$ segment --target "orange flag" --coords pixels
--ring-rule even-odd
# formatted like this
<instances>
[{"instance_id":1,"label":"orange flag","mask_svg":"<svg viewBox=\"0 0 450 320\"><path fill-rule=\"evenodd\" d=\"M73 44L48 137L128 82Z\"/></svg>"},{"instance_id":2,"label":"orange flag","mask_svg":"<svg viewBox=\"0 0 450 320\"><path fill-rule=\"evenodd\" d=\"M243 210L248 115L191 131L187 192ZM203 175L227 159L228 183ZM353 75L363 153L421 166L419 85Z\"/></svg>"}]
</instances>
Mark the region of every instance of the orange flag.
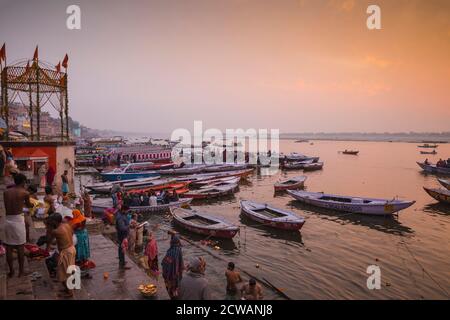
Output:
<instances>
[{"instance_id":1,"label":"orange flag","mask_svg":"<svg viewBox=\"0 0 450 320\"><path fill-rule=\"evenodd\" d=\"M60 72L61 66L61 62L59 62L57 66L56 64L56 68L55 66L57 72Z\"/></svg>"},{"instance_id":2,"label":"orange flag","mask_svg":"<svg viewBox=\"0 0 450 320\"><path fill-rule=\"evenodd\" d=\"M36 61L38 60L38 47L37 45L34 53L33 60Z\"/></svg>"},{"instance_id":3,"label":"orange flag","mask_svg":"<svg viewBox=\"0 0 450 320\"><path fill-rule=\"evenodd\" d=\"M63 60L62 65L63 67L67 69L68 65L68 61L69 59L67 54L66 54Z\"/></svg>"}]
</instances>

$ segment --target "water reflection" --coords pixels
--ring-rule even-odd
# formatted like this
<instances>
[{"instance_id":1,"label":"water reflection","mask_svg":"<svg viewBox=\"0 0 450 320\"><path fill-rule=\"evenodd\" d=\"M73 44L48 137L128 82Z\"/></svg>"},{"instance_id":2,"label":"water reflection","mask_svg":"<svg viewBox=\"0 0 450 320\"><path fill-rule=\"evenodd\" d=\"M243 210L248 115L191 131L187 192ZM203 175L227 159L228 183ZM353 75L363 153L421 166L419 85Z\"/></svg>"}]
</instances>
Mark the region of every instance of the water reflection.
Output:
<instances>
[{"instance_id":1,"label":"water reflection","mask_svg":"<svg viewBox=\"0 0 450 320\"><path fill-rule=\"evenodd\" d=\"M292 231L276 229L268 226L263 225L260 223L256 222L241 214L240 217L240 221L243 226L241 229L241 237L245 237L246 228L253 228L259 230L260 235L264 237L278 240L282 240L286 242L294 242L304 246L302 236L300 231Z\"/></svg>"},{"instance_id":2,"label":"water reflection","mask_svg":"<svg viewBox=\"0 0 450 320\"><path fill-rule=\"evenodd\" d=\"M438 214L443 215L450 215L450 205L447 205L442 203L436 202L438 203L429 204L424 206L423 211L425 212Z\"/></svg>"},{"instance_id":3,"label":"water reflection","mask_svg":"<svg viewBox=\"0 0 450 320\"><path fill-rule=\"evenodd\" d=\"M414 233L414 230L400 223L396 215L388 216L374 216L351 213L346 213L328 209L320 208L293 200L288 203L288 205L299 210L302 210L318 214L322 219L325 215L329 221L335 221L344 224L350 224L363 226L375 230L395 235L403 236Z\"/></svg>"}]
</instances>

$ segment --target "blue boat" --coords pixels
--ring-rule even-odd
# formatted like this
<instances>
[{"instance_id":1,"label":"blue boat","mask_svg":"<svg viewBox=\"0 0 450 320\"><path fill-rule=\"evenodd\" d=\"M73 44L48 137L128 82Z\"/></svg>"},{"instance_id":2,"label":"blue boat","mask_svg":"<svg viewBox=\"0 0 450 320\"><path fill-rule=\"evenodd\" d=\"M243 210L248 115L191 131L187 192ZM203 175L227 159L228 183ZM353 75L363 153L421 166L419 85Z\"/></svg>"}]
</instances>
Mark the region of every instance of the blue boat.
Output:
<instances>
[{"instance_id":1,"label":"blue boat","mask_svg":"<svg viewBox=\"0 0 450 320\"><path fill-rule=\"evenodd\" d=\"M128 165L122 168L117 168L111 171L102 173L101 174L102 179L108 181L119 181L124 180L135 179L155 177L160 177L157 171L136 171L136 168L133 167L132 164L128 164Z\"/></svg>"}]
</instances>

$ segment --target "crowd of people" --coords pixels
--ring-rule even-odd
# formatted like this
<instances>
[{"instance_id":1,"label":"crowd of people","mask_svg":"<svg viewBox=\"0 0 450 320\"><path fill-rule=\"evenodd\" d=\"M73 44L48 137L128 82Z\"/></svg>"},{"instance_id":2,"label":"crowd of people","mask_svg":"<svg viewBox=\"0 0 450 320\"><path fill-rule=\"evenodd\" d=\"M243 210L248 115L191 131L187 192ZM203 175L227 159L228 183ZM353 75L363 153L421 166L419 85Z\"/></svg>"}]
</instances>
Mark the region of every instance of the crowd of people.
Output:
<instances>
[{"instance_id":1,"label":"crowd of people","mask_svg":"<svg viewBox=\"0 0 450 320\"><path fill-rule=\"evenodd\" d=\"M173 231L167 231L170 235L170 246L167 251L161 262L162 274L167 292L171 299L188 300L207 300L212 299L208 282L205 276L206 266L206 260L202 257L192 257L186 266L184 262L181 240L179 234ZM125 252L128 250L133 250L134 246L130 244L130 234L132 239L135 238L135 229L137 225L137 215L130 213L129 206L125 205L119 206L116 216L116 228L118 243L119 267L124 270L129 269L127 265ZM259 300L263 298L262 287L252 278L239 289L237 285L243 281L233 262L230 262L225 272L226 284L226 295L228 299L236 299L240 293L241 299L252 300ZM158 246L155 238L152 232L149 232L147 244L144 252L144 256L147 260L146 264L150 274L155 277L159 276L158 253Z\"/></svg>"},{"instance_id":2,"label":"crowd of people","mask_svg":"<svg viewBox=\"0 0 450 320\"><path fill-rule=\"evenodd\" d=\"M116 208L121 204L126 205L129 207L150 206L156 206L158 203L163 204L167 204L171 202L179 201L178 193L174 190L162 190L158 195L155 191L127 192L124 189L124 183L117 184L117 183L112 186L111 191L111 196L113 203L113 207Z\"/></svg>"},{"instance_id":3,"label":"crowd of people","mask_svg":"<svg viewBox=\"0 0 450 320\"><path fill-rule=\"evenodd\" d=\"M4 193L5 214L5 236L4 243L6 247L6 254L9 270L8 277L13 277L15 273L13 261L13 251L17 252L19 268L19 277L25 276L24 263L24 255L25 247L46 245L45 251L47 258L46 264L49 268L50 275L54 275L63 286L60 296L67 297L73 296L73 292L66 284L69 266L78 265L82 271L82 276L89 276L88 270L92 267L92 262L89 261L90 255L89 238L86 227L86 217L81 212L81 202L77 203L77 207L73 210L71 215L63 217L60 213L55 212L53 192L51 186L46 186L44 201L49 205L48 216L44 221L46 228L46 235L40 238L35 244L31 244L30 233L30 227L32 222L30 212L36 208L33 202L37 201L37 187L33 185L26 186L27 179L22 173L13 173L14 185L7 188Z\"/></svg>"}]
</instances>

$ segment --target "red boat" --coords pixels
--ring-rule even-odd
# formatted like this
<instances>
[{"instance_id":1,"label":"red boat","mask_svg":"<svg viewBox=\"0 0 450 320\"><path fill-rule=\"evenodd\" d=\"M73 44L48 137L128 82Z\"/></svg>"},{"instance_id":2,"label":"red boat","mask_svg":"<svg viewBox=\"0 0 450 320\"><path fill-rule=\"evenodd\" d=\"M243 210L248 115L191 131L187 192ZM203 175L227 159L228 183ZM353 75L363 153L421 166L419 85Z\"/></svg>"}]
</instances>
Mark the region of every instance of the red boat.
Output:
<instances>
[{"instance_id":1,"label":"red boat","mask_svg":"<svg viewBox=\"0 0 450 320\"><path fill-rule=\"evenodd\" d=\"M135 189L130 190L127 192L131 194L136 193L142 193L151 191L170 190L183 190L188 191L188 186L190 182L167 182L169 183L148 187L147 188ZM177 191L177 193L181 193L179 192Z\"/></svg>"},{"instance_id":2,"label":"red boat","mask_svg":"<svg viewBox=\"0 0 450 320\"><path fill-rule=\"evenodd\" d=\"M174 223L175 223L181 227L192 232L210 237L223 238L231 239L236 235L240 228L224 220L202 213L201 213L196 210L189 210L178 208L173 208L171 211L173 218Z\"/></svg>"}]
</instances>

